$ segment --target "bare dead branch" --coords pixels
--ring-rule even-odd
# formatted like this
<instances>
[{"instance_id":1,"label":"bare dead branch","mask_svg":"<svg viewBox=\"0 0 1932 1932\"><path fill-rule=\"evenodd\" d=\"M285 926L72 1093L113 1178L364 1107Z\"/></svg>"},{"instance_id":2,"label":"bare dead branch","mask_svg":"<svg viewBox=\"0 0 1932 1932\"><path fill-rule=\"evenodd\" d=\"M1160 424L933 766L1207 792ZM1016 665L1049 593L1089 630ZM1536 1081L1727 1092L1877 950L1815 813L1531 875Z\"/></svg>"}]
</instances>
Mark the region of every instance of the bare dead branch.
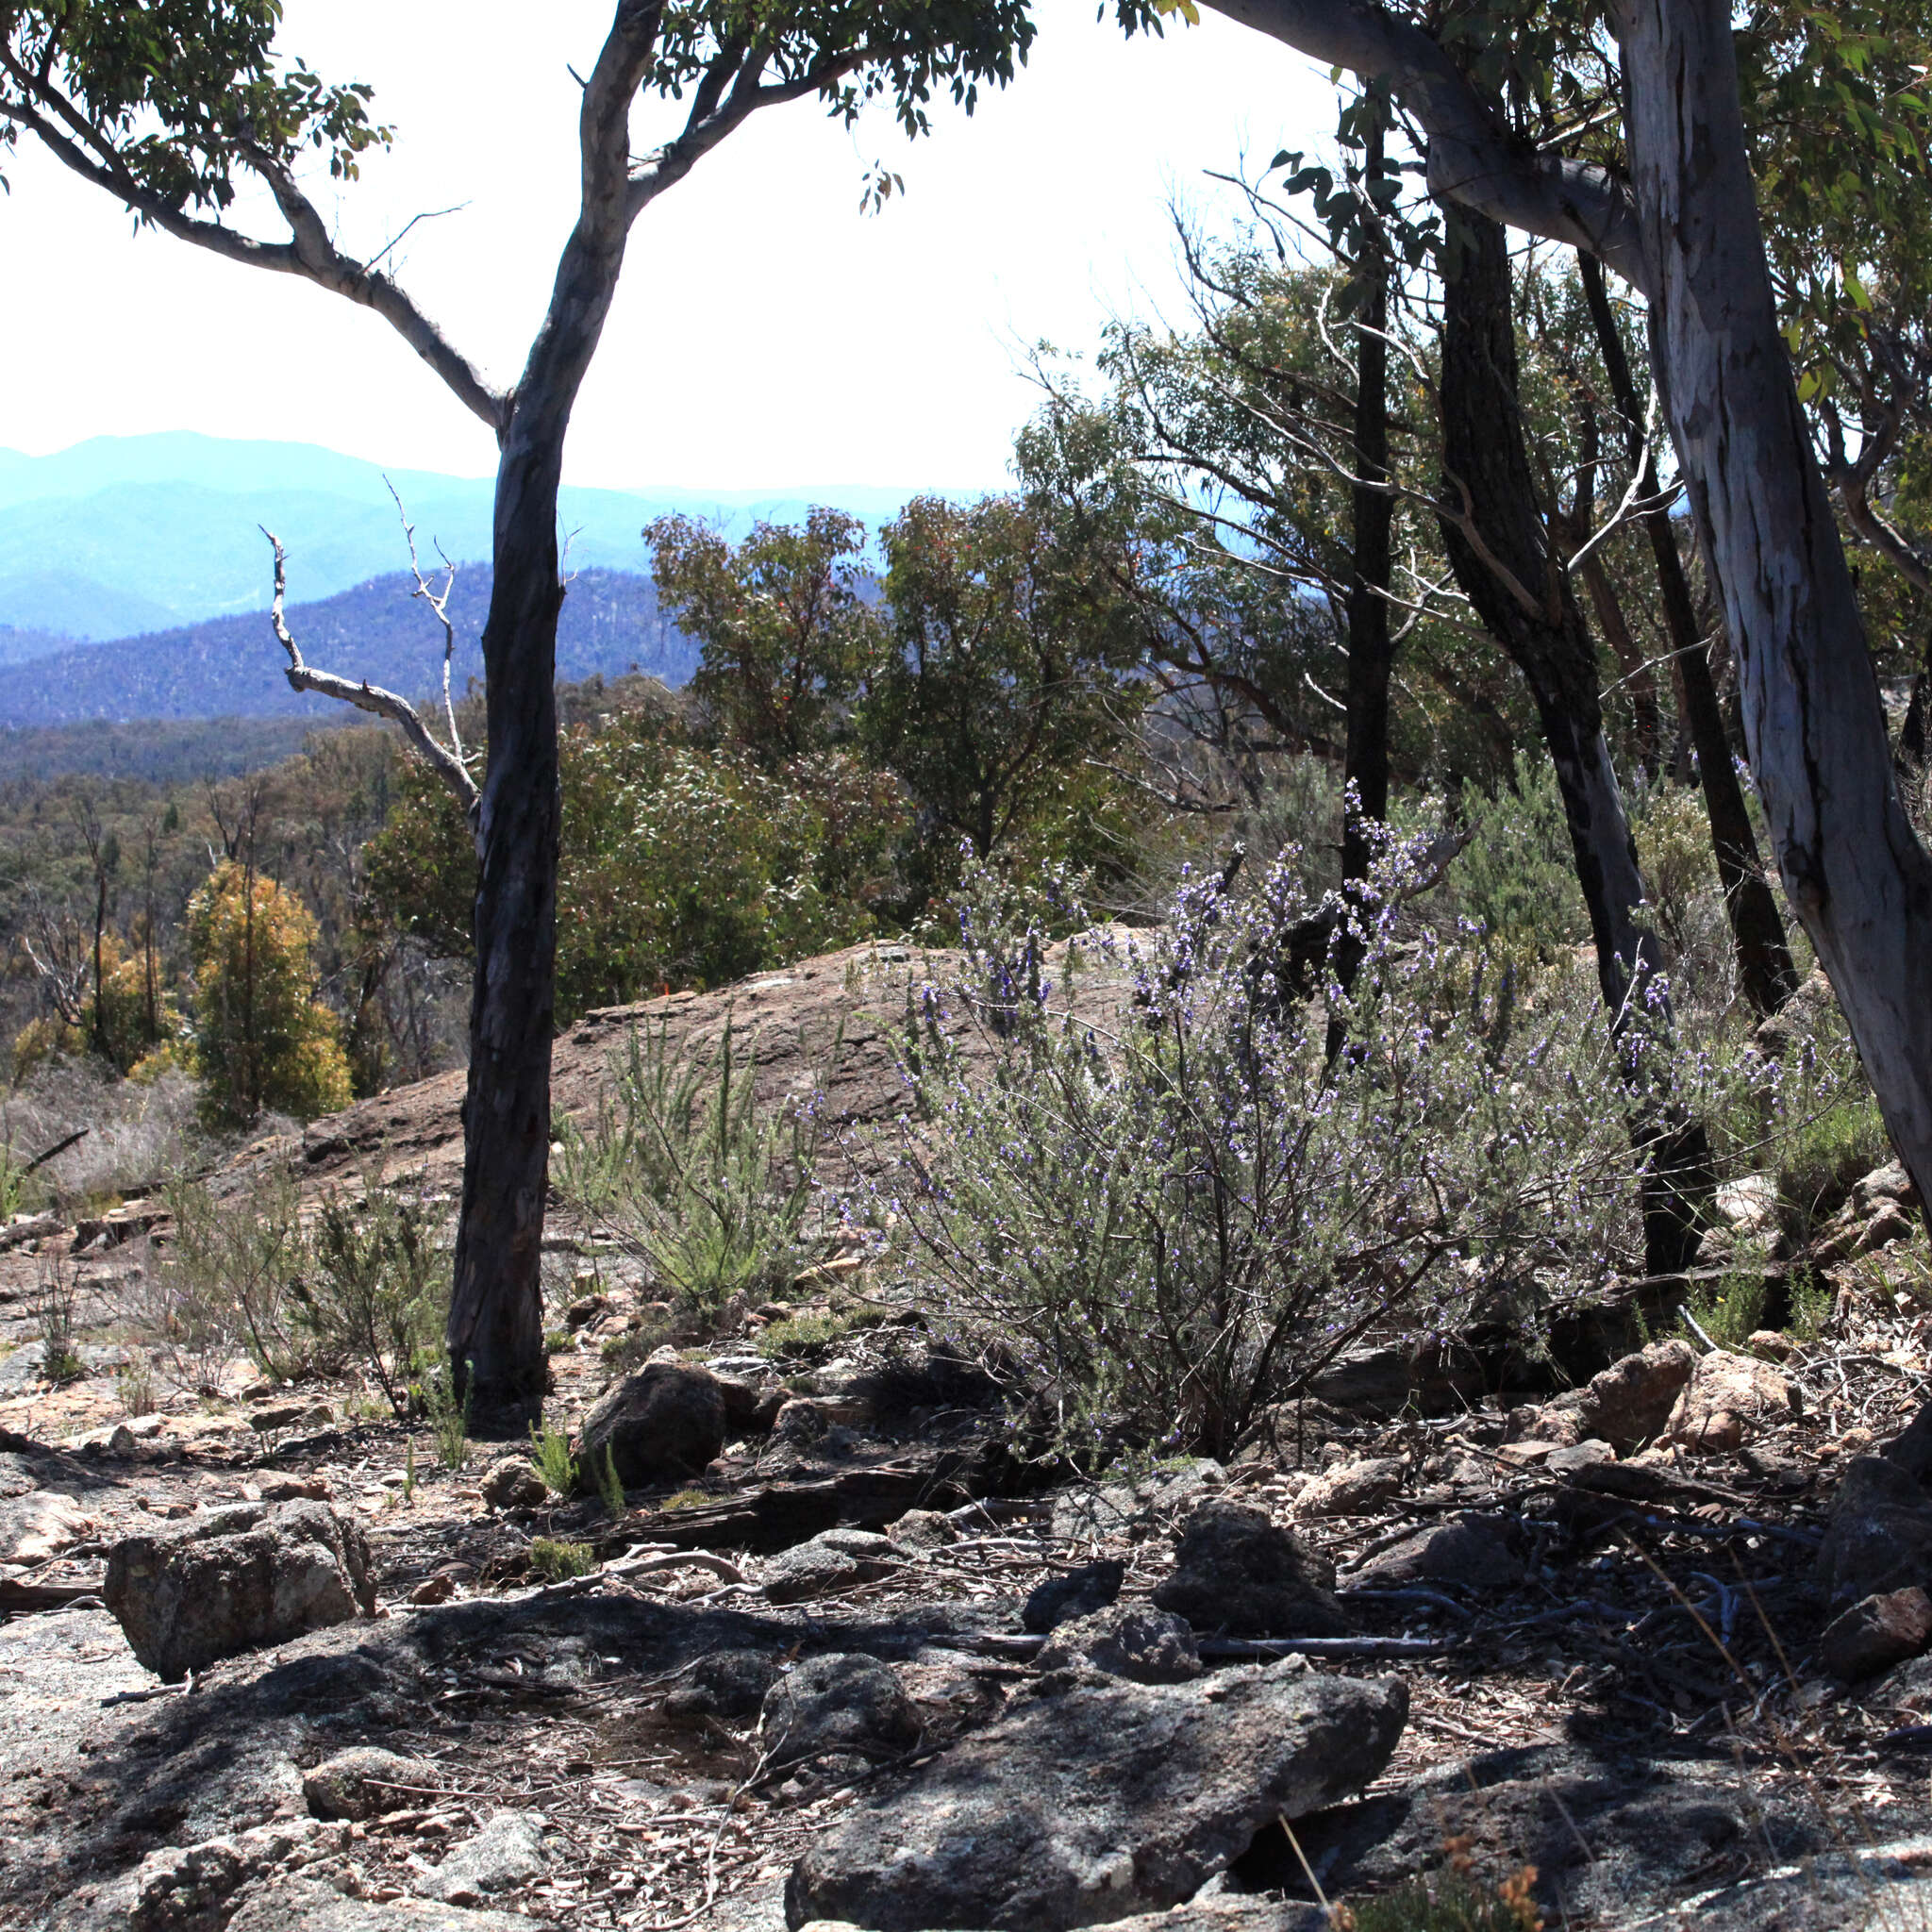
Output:
<instances>
[{"instance_id":1,"label":"bare dead branch","mask_svg":"<svg viewBox=\"0 0 1932 1932\"><path fill-rule=\"evenodd\" d=\"M458 749L454 751L441 743L428 729L412 705L403 696L364 681L358 682L308 666L285 621L286 549L274 533L262 527L274 553L274 593L271 611L272 628L291 661L284 675L292 689L325 695L397 724L422 759L441 777L462 808L474 829L480 810L480 793Z\"/></svg>"}]
</instances>

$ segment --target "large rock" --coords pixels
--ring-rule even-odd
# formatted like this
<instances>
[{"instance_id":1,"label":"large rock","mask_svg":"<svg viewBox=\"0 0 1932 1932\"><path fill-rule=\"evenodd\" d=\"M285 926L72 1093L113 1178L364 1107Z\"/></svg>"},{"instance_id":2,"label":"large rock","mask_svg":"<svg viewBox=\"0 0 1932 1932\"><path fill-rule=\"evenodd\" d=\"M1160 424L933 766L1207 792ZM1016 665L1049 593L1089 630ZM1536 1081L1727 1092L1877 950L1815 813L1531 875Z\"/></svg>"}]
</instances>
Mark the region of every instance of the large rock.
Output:
<instances>
[{"instance_id":1,"label":"large rock","mask_svg":"<svg viewBox=\"0 0 1932 1932\"><path fill-rule=\"evenodd\" d=\"M865 1656L840 1654L810 1658L776 1679L764 1698L760 1724L764 1752L773 1766L791 1765L830 1752L885 1757L899 1756L918 1743L923 1730L918 1713L893 1672L886 1665Z\"/></svg>"},{"instance_id":2,"label":"large rock","mask_svg":"<svg viewBox=\"0 0 1932 1932\"><path fill-rule=\"evenodd\" d=\"M1307 1549L1292 1533L1274 1524L1263 1510L1218 1498L1200 1507L1189 1522L1176 1556L1175 1571L1152 1592L1155 1605L1185 1617L1195 1629L1257 1637L1324 1637L1348 1635L1351 1627L1333 1592L1334 1566Z\"/></svg>"},{"instance_id":3,"label":"large rock","mask_svg":"<svg viewBox=\"0 0 1932 1932\"><path fill-rule=\"evenodd\" d=\"M1115 1606L1062 1622L1055 1629L1035 1661L1041 1672L1084 1667L1141 1683L1157 1684L1184 1682L1199 1675L1203 1667L1191 1628L1185 1620L1172 1612L1143 1605Z\"/></svg>"},{"instance_id":4,"label":"large rock","mask_svg":"<svg viewBox=\"0 0 1932 1932\"><path fill-rule=\"evenodd\" d=\"M1817 1562L1832 1600L1856 1600L1911 1586L1932 1587L1932 1497L1900 1464L1881 1457L1859 1457L1845 1465Z\"/></svg>"},{"instance_id":5,"label":"large rock","mask_svg":"<svg viewBox=\"0 0 1932 1932\"><path fill-rule=\"evenodd\" d=\"M740 1718L757 1713L778 1674L776 1660L763 1652L741 1648L711 1652L699 1659L687 1677L665 1699L664 1709L674 1716Z\"/></svg>"},{"instance_id":6,"label":"large rock","mask_svg":"<svg viewBox=\"0 0 1932 1932\"><path fill-rule=\"evenodd\" d=\"M124 1539L109 1553L104 1596L140 1662L171 1683L219 1659L375 1612L375 1591L367 1539L359 1524L319 1502L300 1501L283 1504L247 1503Z\"/></svg>"},{"instance_id":7,"label":"large rock","mask_svg":"<svg viewBox=\"0 0 1932 1932\"><path fill-rule=\"evenodd\" d=\"M1622 1455L1660 1437L1699 1359L1690 1342L1674 1337L1625 1356L1593 1376L1590 1383L1546 1406L1529 1433L1534 1437L1566 1443L1594 1438L1607 1441Z\"/></svg>"},{"instance_id":8,"label":"large rock","mask_svg":"<svg viewBox=\"0 0 1932 1932\"><path fill-rule=\"evenodd\" d=\"M1720 1350L1699 1358L1672 1412L1666 1429L1667 1439L1686 1448L1714 1452L1735 1450L1765 1424L1789 1419L1799 1407L1795 1387L1769 1361Z\"/></svg>"},{"instance_id":9,"label":"large rock","mask_svg":"<svg viewBox=\"0 0 1932 1932\"><path fill-rule=\"evenodd\" d=\"M312 1879L299 1877L282 1882L251 1896L228 1925L228 1932L542 1932L551 1922L500 1911L475 1909L416 1898L376 1902L349 1898Z\"/></svg>"},{"instance_id":10,"label":"large rock","mask_svg":"<svg viewBox=\"0 0 1932 1932\"><path fill-rule=\"evenodd\" d=\"M722 1454L728 1437L732 1404L724 1380L705 1369L675 1361L653 1361L615 1388L597 1404L583 1424L578 1445L579 1485L589 1492L603 1481L608 1457L625 1488L642 1487L694 1477Z\"/></svg>"},{"instance_id":11,"label":"large rock","mask_svg":"<svg viewBox=\"0 0 1932 1932\"><path fill-rule=\"evenodd\" d=\"M1190 1463L1160 1468L1141 1478L1059 1491L1054 1498L1052 1532L1057 1539L1081 1541L1123 1538L1140 1541L1160 1517L1191 1504L1225 1480L1225 1471L1213 1460L1203 1459Z\"/></svg>"},{"instance_id":12,"label":"large rock","mask_svg":"<svg viewBox=\"0 0 1932 1932\"><path fill-rule=\"evenodd\" d=\"M525 1884L541 1875L550 1861L542 1838L548 1822L539 1812L505 1811L492 1815L474 1837L453 1850L433 1872L417 1879L417 1888L425 1896L456 1906L475 1906L489 1894Z\"/></svg>"},{"instance_id":13,"label":"large rock","mask_svg":"<svg viewBox=\"0 0 1932 1932\"><path fill-rule=\"evenodd\" d=\"M1237 1670L1171 1687L1089 1683L1031 1700L933 1761L908 1785L855 1804L797 1861L786 1888L787 1924L840 1918L883 1932L971 1926L995 1932L1059 1932L1160 1909L1189 1899L1276 1818L1298 1818L1368 1784L1388 1763L1407 1718L1407 1693L1400 1680L1358 1681L1317 1675L1290 1664Z\"/></svg>"},{"instance_id":14,"label":"large rock","mask_svg":"<svg viewBox=\"0 0 1932 1932\"><path fill-rule=\"evenodd\" d=\"M1932 1598L1921 1588L1910 1587L1865 1598L1840 1615L1822 1632L1820 1657L1831 1674L1850 1682L1875 1675L1921 1654L1932 1641Z\"/></svg>"}]
</instances>

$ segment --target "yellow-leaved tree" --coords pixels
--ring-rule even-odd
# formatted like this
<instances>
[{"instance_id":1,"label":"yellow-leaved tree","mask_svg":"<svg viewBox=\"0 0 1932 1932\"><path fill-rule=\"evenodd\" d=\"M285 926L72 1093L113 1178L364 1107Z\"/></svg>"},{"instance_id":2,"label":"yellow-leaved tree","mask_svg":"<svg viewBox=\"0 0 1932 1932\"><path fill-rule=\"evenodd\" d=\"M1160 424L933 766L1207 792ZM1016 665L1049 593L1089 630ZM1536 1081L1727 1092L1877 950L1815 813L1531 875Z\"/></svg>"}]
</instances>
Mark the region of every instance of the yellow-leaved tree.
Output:
<instances>
[{"instance_id":1,"label":"yellow-leaved tree","mask_svg":"<svg viewBox=\"0 0 1932 1932\"><path fill-rule=\"evenodd\" d=\"M204 1107L210 1116L229 1122L249 1120L266 1108L309 1119L348 1104L351 1089L349 1066L336 1018L317 999L310 954L317 936L314 922L298 898L240 862L225 859L189 902L188 936L195 963L195 1058L206 1085Z\"/></svg>"}]
</instances>

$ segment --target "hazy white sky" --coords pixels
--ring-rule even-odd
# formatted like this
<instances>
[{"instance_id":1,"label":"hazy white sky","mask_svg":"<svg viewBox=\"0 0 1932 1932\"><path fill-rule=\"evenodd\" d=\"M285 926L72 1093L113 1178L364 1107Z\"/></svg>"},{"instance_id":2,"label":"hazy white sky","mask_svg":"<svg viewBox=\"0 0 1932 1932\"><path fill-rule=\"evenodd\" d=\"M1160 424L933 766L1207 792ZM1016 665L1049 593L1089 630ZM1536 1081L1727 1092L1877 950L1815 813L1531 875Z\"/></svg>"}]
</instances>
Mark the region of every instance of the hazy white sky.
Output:
<instances>
[{"instance_id":1,"label":"hazy white sky","mask_svg":"<svg viewBox=\"0 0 1932 1932\"><path fill-rule=\"evenodd\" d=\"M1090 348L1108 311L1175 308L1169 198L1225 206L1201 170L1324 142L1333 128L1333 89L1284 47L1215 18L1131 43L1086 0L1036 0L1041 30L1029 68L972 118L937 108L933 139L908 145L883 112L846 132L809 102L759 115L640 219L613 318L575 415L566 475L579 484L746 488L812 482L996 487L1032 395L1017 366L1025 342ZM12 293L0 309L0 445L42 454L95 435L178 428L311 441L391 464L480 475L492 466L491 440L381 322L307 284L228 264L159 235L134 236L123 211L23 144L0 209L0 255ZM574 214L575 86L609 17L608 0L290 0L284 41L329 76L367 78L399 139L339 196L318 183L346 245L367 255L418 212L465 203L461 212L416 226L397 252L405 282L466 351L505 380L516 373ZM877 157L904 175L908 195L871 218L857 210L863 169Z\"/></svg>"}]
</instances>

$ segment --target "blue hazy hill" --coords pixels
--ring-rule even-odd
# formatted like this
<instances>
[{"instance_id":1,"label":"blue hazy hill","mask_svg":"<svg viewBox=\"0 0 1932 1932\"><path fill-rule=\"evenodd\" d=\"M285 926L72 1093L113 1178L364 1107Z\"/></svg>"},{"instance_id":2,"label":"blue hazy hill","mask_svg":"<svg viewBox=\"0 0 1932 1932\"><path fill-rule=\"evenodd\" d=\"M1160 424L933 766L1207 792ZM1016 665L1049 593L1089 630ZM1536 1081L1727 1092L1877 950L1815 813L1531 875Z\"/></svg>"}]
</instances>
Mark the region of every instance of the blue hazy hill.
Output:
<instances>
[{"instance_id":1,"label":"blue hazy hill","mask_svg":"<svg viewBox=\"0 0 1932 1932\"><path fill-rule=\"evenodd\" d=\"M395 508L378 465L309 444L223 440L186 431L125 438L98 438L43 458L0 449L0 626L81 641L116 639L266 608L270 591L269 553L258 525L272 526L288 546L291 598L315 602L395 572L408 561ZM558 506L572 569L647 572L650 561L639 532L653 517L675 511L715 522L735 538L758 521L797 522L814 503L841 508L874 525L896 512L914 491L864 486L816 485L767 491L710 491L672 488L619 491L565 487ZM461 562L487 558L490 545L491 479L391 469L386 473L406 503L425 562L438 544Z\"/></svg>"}]
</instances>

